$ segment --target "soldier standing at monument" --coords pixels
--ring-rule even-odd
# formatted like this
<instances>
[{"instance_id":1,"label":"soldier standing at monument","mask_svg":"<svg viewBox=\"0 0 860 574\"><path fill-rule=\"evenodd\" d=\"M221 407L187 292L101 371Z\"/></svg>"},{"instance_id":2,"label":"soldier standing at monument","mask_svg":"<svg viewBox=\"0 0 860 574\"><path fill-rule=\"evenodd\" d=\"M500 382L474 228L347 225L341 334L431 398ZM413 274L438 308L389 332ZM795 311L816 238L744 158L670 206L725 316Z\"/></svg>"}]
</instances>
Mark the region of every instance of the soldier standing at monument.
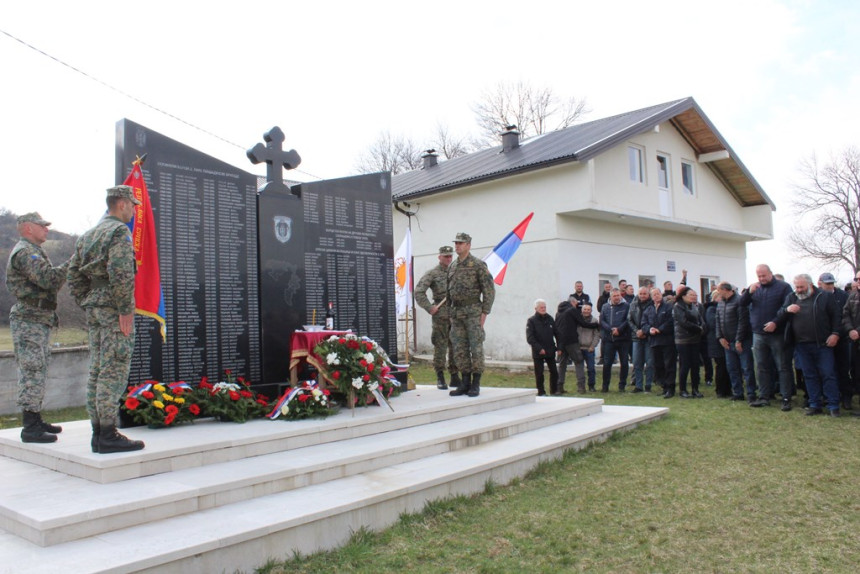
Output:
<instances>
[{"instance_id":1,"label":"soldier standing at monument","mask_svg":"<svg viewBox=\"0 0 860 574\"><path fill-rule=\"evenodd\" d=\"M461 381L454 358L454 354L450 336L450 307L447 297L447 271L453 257L453 248L449 246L441 246L438 255L439 265L427 271L420 279L415 290L415 299L417 304L432 316L432 324L431 341L434 347L433 365L437 376L437 388L441 390L447 389L444 373L446 366L446 355L448 368L451 375L451 387L460 387ZM430 289L433 302L431 303L426 293Z\"/></svg>"},{"instance_id":2,"label":"soldier standing at monument","mask_svg":"<svg viewBox=\"0 0 860 574\"><path fill-rule=\"evenodd\" d=\"M478 396L480 391L480 381L484 366L483 342L485 333L483 327L487 316L491 311L495 295L493 278L484 262L470 254L471 235L461 232L456 235L454 242L458 257L448 268L448 300L451 306L451 336L456 364L461 374L462 382L457 389L450 391L450 396L458 396L466 394L471 397Z\"/></svg>"},{"instance_id":3,"label":"soldier standing at monument","mask_svg":"<svg viewBox=\"0 0 860 574\"><path fill-rule=\"evenodd\" d=\"M121 185L107 189L108 214L93 228L80 237L69 265L68 278L70 289L77 303L86 311L89 334L90 362L87 390L87 408L93 427L92 450L101 454L139 450L145 447L143 442L129 439L117 431L118 403L129 376L130 362L134 345L134 285L135 265L131 234L126 224L133 218L135 205L140 205L131 186Z\"/></svg>"},{"instance_id":4,"label":"soldier standing at monument","mask_svg":"<svg viewBox=\"0 0 860 574\"><path fill-rule=\"evenodd\" d=\"M55 268L41 247L46 240L50 222L46 221L35 211L17 217L17 230L21 238L11 251L6 268L6 286L17 301L10 310L10 326L18 372L18 391L17 404L22 410L23 427L20 435L23 442L49 443L57 440L56 434L62 431L61 427L43 422L40 412L45 393L45 383L50 352L49 337L51 328L59 325L56 313L58 291L65 281L67 263Z\"/></svg>"}]
</instances>

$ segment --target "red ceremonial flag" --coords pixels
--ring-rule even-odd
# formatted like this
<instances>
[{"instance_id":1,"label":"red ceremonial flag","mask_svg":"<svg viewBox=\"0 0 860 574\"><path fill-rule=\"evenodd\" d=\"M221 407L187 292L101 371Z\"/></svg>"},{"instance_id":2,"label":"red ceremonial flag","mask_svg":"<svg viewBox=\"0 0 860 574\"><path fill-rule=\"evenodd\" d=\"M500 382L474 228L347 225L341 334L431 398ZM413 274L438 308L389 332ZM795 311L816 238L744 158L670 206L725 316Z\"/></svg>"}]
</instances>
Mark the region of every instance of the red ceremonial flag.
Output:
<instances>
[{"instance_id":1,"label":"red ceremonial flag","mask_svg":"<svg viewBox=\"0 0 860 574\"><path fill-rule=\"evenodd\" d=\"M129 224L132 234L132 240L137 266L137 272L135 278L135 312L140 315L151 317L159 322L162 338L166 339L165 312L163 294L160 281L160 273L155 225L149 196L140 165L143 161L138 159L133 162L133 168L123 184L134 188L134 195L142 204L135 206L135 216Z\"/></svg>"}]
</instances>

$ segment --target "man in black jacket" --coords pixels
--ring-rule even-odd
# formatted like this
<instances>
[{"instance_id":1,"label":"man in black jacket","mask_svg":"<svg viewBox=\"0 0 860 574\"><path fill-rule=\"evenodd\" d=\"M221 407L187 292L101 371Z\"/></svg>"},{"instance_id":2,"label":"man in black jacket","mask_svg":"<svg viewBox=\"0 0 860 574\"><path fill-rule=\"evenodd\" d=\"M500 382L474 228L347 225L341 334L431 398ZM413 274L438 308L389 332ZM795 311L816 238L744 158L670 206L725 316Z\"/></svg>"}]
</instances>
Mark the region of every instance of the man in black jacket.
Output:
<instances>
[{"instance_id":1,"label":"man in black jacket","mask_svg":"<svg viewBox=\"0 0 860 574\"><path fill-rule=\"evenodd\" d=\"M854 289L848 294L848 299L842 311L842 322L843 328L851 342L853 388L853 392L860 392L860 271L855 275L854 284ZM860 412L855 412L851 414L855 416L860 416Z\"/></svg>"},{"instance_id":2,"label":"man in black jacket","mask_svg":"<svg viewBox=\"0 0 860 574\"><path fill-rule=\"evenodd\" d=\"M628 319L632 340L633 381L634 385L633 393L650 392L654 378L653 356L647 339L648 333L643 330L644 316L648 308L653 306L648 287L642 286L638 292L638 299L631 303L628 315Z\"/></svg>"},{"instance_id":3,"label":"man in black jacket","mask_svg":"<svg viewBox=\"0 0 860 574\"><path fill-rule=\"evenodd\" d=\"M554 395L558 394L558 373L555 361L556 350L555 333L555 323L553 317L546 312L546 302L539 298L535 303L535 314L527 320L526 333L526 339L531 347L535 374L536 386L539 396L546 395L544 384L544 363L548 367L550 375L550 392Z\"/></svg>"},{"instance_id":4,"label":"man in black jacket","mask_svg":"<svg viewBox=\"0 0 860 574\"><path fill-rule=\"evenodd\" d=\"M786 298L792 291L791 286L774 276L769 266L761 264L756 267L757 282L750 285L741 295L740 305L749 307L751 325L753 333L753 352L757 369L757 380L759 388L758 399L750 402L750 406L755 407L768 406L775 393L773 376L777 373L781 397L791 397L794 390L794 380L792 374L792 358L791 349L786 349L784 339L784 326L780 326L776 321L776 315Z\"/></svg>"},{"instance_id":5,"label":"man in black jacket","mask_svg":"<svg viewBox=\"0 0 860 574\"><path fill-rule=\"evenodd\" d=\"M751 401L755 400L756 388L755 369L752 350L753 340L748 307L740 306L740 297L729 282L723 282L718 285L718 289L721 299L717 308L716 335L719 343L725 351L726 364L731 382L732 394L732 400L744 401L744 379L746 383L747 395ZM791 397L783 397L783 411L791 410Z\"/></svg>"},{"instance_id":6,"label":"man in black jacket","mask_svg":"<svg viewBox=\"0 0 860 574\"><path fill-rule=\"evenodd\" d=\"M839 392L835 369L834 347L838 344L841 327L841 314L831 293L814 288L811 276L802 273L794 278L794 290L786 299L776 318L777 326L785 328L786 344L795 348L805 380L809 397L809 406L806 410L805 415L823 414L822 403L826 406L831 416L839 417Z\"/></svg>"},{"instance_id":7,"label":"man in black jacket","mask_svg":"<svg viewBox=\"0 0 860 574\"><path fill-rule=\"evenodd\" d=\"M604 305L600 314L600 321L603 337L603 375L602 392L609 392L612 364L617 354L620 365L619 392L625 392L629 366L628 360L631 341L630 332L630 327L627 321L629 306L622 296L620 289L611 289L609 303Z\"/></svg>"},{"instance_id":8,"label":"man in black jacket","mask_svg":"<svg viewBox=\"0 0 860 574\"><path fill-rule=\"evenodd\" d=\"M852 410L853 387L850 372L850 364L851 342L846 331L843 327L839 332L840 340L834 349L835 361L835 367L840 395L841 407L847 411ZM835 286L835 277L830 273L821 273L818 282L818 289L831 293L841 314L842 310L845 306L849 295L844 291Z\"/></svg>"},{"instance_id":9,"label":"man in black jacket","mask_svg":"<svg viewBox=\"0 0 860 574\"><path fill-rule=\"evenodd\" d=\"M581 365L584 359L579 344L578 326L595 329L599 327L599 324L586 320L582 315L577 304L577 299L573 299L559 303L555 319L556 339L558 350L558 394L565 394L564 386L568 361L573 360L574 364ZM581 394L586 393L584 372L582 377L577 376L577 391Z\"/></svg>"}]
</instances>

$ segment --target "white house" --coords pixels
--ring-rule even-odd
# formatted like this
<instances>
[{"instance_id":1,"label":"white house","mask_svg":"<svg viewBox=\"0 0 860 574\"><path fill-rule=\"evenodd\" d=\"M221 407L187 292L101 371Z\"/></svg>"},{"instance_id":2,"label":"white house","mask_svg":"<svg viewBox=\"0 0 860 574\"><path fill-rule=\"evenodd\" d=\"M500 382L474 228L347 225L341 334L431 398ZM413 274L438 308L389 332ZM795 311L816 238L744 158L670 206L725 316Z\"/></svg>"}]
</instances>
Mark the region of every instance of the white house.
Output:
<instances>
[{"instance_id":1,"label":"white house","mask_svg":"<svg viewBox=\"0 0 860 574\"><path fill-rule=\"evenodd\" d=\"M535 212L521 247L512 260L486 325L485 354L495 359L526 359L525 324L536 298L547 299L551 310L573 290L574 282L581 279L595 302L603 281L625 279L634 285L671 280L677 285L683 268L689 270L688 285L705 291L716 281L745 282L746 241L771 239L773 203L692 98L687 98L551 132L522 141L515 129L502 134L503 145L439 163L433 153L426 154L423 168L393 177L395 245L399 243L411 223L415 281L437 262L437 248L452 241L459 230L472 234L472 253L482 258L531 211ZM430 316L417 308L415 338L419 352L430 350Z\"/></svg>"}]
</instances>

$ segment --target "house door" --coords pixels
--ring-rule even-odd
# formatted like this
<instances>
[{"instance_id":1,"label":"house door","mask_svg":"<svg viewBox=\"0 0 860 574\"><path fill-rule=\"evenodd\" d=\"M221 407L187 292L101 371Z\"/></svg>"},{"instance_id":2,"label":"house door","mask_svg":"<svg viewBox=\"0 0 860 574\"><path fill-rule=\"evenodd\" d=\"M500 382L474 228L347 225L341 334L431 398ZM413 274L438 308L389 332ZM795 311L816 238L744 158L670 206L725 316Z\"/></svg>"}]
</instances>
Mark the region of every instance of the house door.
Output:
<instances>
[{"instance_id":1,"label":"house door","mask_svg":"<svg viewBox=\"0 0 860 574\"><path fill-rule=\"evenodd\" d=\"M673 210L671 193L670 189L658 189L658 194L660 215L666 217L673 217Z\"/></svg>"},{"instance_id":2,"label":"house door","mask_svg":"<svg viewBox=\"0 0 860 574\"><path fill-rule=\"evenodd\" d=\"M714 287L719 283L720 279L716 276L700 276L700 285L699 302L705 303L708 299L704 298L709 296Z\"/></svg>"}]
</instances>

